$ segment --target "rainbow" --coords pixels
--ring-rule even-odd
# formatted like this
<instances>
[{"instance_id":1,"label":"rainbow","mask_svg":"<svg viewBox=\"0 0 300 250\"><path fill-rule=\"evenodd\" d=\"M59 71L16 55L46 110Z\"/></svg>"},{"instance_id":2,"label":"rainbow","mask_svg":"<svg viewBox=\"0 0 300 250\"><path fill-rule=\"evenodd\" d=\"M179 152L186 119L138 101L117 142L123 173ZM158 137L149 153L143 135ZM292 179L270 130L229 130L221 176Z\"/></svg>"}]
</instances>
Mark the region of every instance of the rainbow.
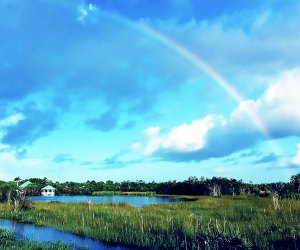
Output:
<instances>
[{"instance_id":1,"label":"rainbow","mask_svg":"<svg viewBox=\"0 0 300 250\"><path fill-rule=\"evenodd\" d=\"M119 16L110 14L106 12L101 11L101 14L113 20L134 30L155 40L174 52L183 58L188 61L193 65L200 70L204 72L209 76L221 87L239 104L246 100L243 96L239 94L237 90L219 73L198 56L193 53L185 47L167 36L163 34L144 24L138 23L133 22ZM274 141L267 127L257 113L253 110L246 109L245 111L252 121L256 126L263 134L269 143L274 153L281 157L285 156L278 144Z\"/></svg>"}]
</instances>

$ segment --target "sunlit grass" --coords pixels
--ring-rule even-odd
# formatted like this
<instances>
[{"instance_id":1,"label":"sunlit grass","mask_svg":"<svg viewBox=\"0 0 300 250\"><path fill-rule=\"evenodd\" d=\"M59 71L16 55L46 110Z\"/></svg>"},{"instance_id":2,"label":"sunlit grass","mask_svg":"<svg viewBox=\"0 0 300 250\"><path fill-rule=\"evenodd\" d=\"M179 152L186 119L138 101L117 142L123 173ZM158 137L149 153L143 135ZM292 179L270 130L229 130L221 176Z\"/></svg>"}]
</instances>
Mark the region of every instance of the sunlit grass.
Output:
<instances>
[{"instance_id":1,"label":"sunlit grass","mask_svg":"<svg viewBox=\"0 0 300 250\"><path fill-rule=\"evenodd\" d=\"M24 212L15 212L6 204L0 204L0 216L43 226L51 226L62 230L112 243L116 243L138 247L170 248L203 249L222 249L230 247L239 248L277 249L279 247L294 249L300 248L300 207L299 200L279 200L279 208L275 208L272 199L241 196L215 197L201 197L197 201L161 204L152 205L142 208L132 207L126 204L60 203L36 203L35 210Z\"/></svg>"}]
</instances>

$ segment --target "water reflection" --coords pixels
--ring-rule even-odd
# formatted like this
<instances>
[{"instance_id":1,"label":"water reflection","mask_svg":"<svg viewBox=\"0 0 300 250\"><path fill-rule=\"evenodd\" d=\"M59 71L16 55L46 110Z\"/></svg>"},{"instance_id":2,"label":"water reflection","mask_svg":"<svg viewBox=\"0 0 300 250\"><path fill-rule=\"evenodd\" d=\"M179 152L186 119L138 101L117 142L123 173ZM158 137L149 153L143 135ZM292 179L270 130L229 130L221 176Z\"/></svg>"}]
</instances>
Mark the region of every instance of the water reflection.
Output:
<instances>
[{"instance_id":1,"label":"water reflection","mask_svg":"<svg viewBox=\"0 0 300 250\"><path fill-rule=\"evenodd\" d=\"M32 199L33 201L46 202L56 201L63 202L86 202L91 201L95 203L126 203L133 206L139 207L143 207L148 205L164 203L173 202L178 202L183 200L176 198L159 197L145 196L130 196L118 195L114 195L112 196L56 196L52 197L38 196L28 197L28 199Z\"/></svg>"},{"instance_id":2,"label":"water reflection","mask_svg":"<svg viewBox=\"0 0 300 250\"><path fill-rule=\"evenodd\" d=\"M46 241L56 243L54 242L60 241L64 243L74 245L74 249L82 249L82 247L88 247L88 249L114 250L124 250L129 249L124 247L116 246L111 246L107 245L100 241L89 239L91 238L85 238L77 236L76 235L60 231L52 228L35 226L30 224L19 223L11 220L5 219L0 219L0 228L12 231L14 231L17 239L23 239L25 238L39 242Z\"/></svg>"}]
</instances>

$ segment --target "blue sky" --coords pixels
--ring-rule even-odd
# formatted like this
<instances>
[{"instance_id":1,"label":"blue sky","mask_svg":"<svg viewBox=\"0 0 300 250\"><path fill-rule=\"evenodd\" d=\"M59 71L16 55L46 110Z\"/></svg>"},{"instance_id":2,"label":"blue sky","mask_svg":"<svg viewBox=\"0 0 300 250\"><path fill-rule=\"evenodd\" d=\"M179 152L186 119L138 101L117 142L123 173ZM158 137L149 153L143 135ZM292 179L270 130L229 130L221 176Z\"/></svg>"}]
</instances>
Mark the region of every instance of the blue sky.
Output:
<instances>
[{"instance_id":1,"label":"blue sky","mask_svg":"<svg viewBox=\"0 0 300 250\"><path fill-rule=\"evenodd\" d=\"M190 176L205 177L220 176L256 182L288 181L291 175L300 172L300 32L298 27L300 6L299 1L287 0L248 1L144 0L111 0L77 1L39 0L33 1L3 0L0 4L0 179L8 180L18 176L22 178L41 177L62 181L66 180L83 181L90 179L120 181L141 179L146 181L183 180ZM235 91L239 98L234 97Z\"/></svg>"}]
</instances>

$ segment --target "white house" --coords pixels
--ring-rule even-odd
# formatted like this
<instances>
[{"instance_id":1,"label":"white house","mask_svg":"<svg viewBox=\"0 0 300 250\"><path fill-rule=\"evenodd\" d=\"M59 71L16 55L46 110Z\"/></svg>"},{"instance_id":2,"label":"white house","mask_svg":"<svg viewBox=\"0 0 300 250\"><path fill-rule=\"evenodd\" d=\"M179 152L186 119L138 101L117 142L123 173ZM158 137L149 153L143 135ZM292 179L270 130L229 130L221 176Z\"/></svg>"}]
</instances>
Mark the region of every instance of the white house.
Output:
<instances>
[{"instance_id":1,"label":"white house","mask_svg":"<svg viewBox=\"0 0 300 250\"><path fill-rule=\"evenodd\" d=\"M41 189L41 192L42 196L55 196L55 188L51 186L49 186L49 185Z\"/></svg>"}]
</instances>

